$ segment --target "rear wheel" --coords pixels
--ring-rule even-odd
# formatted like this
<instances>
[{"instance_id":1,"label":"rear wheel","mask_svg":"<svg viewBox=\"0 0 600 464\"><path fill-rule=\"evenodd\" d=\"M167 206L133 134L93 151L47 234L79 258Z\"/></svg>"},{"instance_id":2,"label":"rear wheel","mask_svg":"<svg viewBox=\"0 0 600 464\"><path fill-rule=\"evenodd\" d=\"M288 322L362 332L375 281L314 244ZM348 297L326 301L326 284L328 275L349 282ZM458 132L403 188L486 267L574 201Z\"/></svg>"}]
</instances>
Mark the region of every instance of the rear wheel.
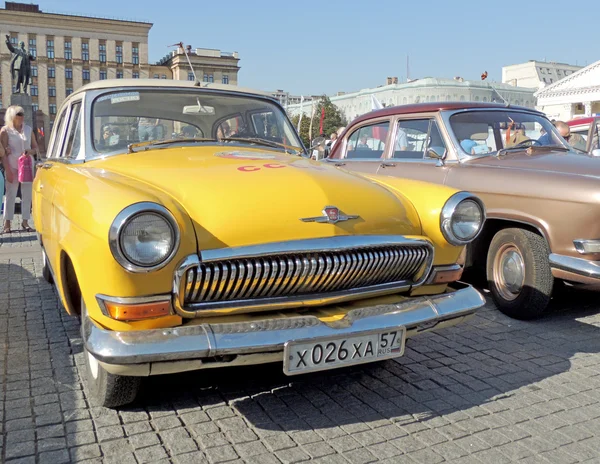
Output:
<instances>
[{"instance_id":1,"label":"rear wheel","mask_svg":"<svg viewBox=\"0 0 600 464\"><path fill-rule=\"evenodd\" d=\"M554 281L548 260L549 252L548 246L544 238L537 234L530 231L518 228L507 228L496 233L489 246L487 260L487 277L490 292L499 310L510 317L526 320L541 316L547 308L551 297Z\"/></svg>"},{"instance_id":2,"label":"rear wheel","mask_svg":"<svg viewBox=\"0 0 600 464\"><path fill-rule=\"evenodd\" d=\"M84 346L84 352L87 382L94 401L98 405L110 408L114 408L128 404L134 401L140 388L141 382L141 377L115 375L110 373L103 368L98 361ZM81 306L82 308L82 318L88 315L82 298Z\"/></svg>"}]
</instances>

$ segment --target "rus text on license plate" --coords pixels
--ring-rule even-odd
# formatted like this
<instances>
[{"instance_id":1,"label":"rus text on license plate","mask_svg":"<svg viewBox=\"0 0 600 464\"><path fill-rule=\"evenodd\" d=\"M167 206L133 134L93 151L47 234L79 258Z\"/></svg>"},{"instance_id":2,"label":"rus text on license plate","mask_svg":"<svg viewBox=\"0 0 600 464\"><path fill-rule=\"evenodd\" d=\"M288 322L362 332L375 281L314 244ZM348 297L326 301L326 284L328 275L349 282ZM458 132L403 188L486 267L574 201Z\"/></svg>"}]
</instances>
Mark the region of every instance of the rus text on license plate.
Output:
<instances>
[{"instance_id":1,"label":"rus text on license plate","mask_svg":"<svg viewBox=\"0 0 600 464\"><path fill-rule=\"evenodd\" d=\"M296 340L287 342L284 347L284 373L288 375L324 370L345 366L370 362L402 356L404 352L406 328L401 328L364 332L352 335L336 336L307 340Z\"/></svg>"}]
</instances>

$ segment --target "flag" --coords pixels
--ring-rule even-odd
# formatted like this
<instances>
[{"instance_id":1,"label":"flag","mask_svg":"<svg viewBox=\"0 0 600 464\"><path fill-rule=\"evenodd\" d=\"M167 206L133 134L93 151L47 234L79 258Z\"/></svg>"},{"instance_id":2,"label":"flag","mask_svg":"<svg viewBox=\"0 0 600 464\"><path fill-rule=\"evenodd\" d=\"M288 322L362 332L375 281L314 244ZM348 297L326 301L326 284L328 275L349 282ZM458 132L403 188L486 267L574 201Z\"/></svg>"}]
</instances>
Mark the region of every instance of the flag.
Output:
<instances>
[{"instance_id":1,"label":"flag","mask_svg":"<svg viewBox=\"0 0 600 464\"><path fill-rule=\"evenodd\" d=\"M374 95L371 95L372 110L381 109L384 107Z\"/></svg>"},{"instance_id":2,"label":"flag","mask_svg":"<svg viewBox=\"0 0 600 464\"><path fill-rule=\"evenodd\" d=\"M481 80L485 80L488 76L488 75L487 71L483 71L485 72L481 74Z\"/></svg>"},{"instance_id":3,"label":"flag","mask_svg":"<svg viewBox=\"0 0 600 464\"><path fill-rule=\"evenodd\" d=\"M303 104L304 98L305 97L301 96L300 103L300 112L297 130L298 133L300 133L301 126L301 122L303 117Z\"/></svg>"},{"instance_id":4,"label":"flag","mask_svg":"<svg viewBox=\"0 0 600 464\"><path fill-rule=\"evenodd\" d=\"M323 133L323 126L325 115L325 109L323 106L320 119L319 134L319 135Z\"/></svg>"}]
</instances>

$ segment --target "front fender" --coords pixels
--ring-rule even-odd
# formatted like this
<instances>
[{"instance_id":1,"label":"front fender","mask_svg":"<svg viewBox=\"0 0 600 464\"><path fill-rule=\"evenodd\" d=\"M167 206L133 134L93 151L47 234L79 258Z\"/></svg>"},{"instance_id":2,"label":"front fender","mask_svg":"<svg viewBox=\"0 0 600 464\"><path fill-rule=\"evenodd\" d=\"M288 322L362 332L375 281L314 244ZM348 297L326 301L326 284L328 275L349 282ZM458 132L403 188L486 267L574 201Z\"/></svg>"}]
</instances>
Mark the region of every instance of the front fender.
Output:
<instances>
[{"instance_id":1,"label":"front fender","mask_svg":"<svg viewBox=\"0 0 600 464\"><path fill-rule=\"evenodd\" d=\"M119 322L104 315L96 299L97 294L120 297L171 294L173 277L176 265L186 256L197 252L195 232L191 221L181 206L170 196L148 185L111 173L90 169L82 170L67 175L55 197L56 215L54 229L58 255L54 261L59 264L58 272L63 283L60 287L62 299L66 302L64 285L66 273L65 265L67 256L72 263L83 299L90 317L99 324L112 330L133 330L180 325L180 316L170 316L134 322ZM167 208L174 216L179 228L181 239L177 253L168 265L159 270L146 273L134 273L126 270L117 263L110 250L108 237L111 224L118 213L128 206L143 201L155 202Z\"/></svg>"},{"instance_id":2,"label":"front fender","mask_svg":"<svg viewBox=\"0 0 600 464\"><path fill-rule=\"evenodd\" d=\"M442 234L440 226L440 216L443 206L450 197L460 191L454 188L438 184L408 179L373 175L364 175L373 181L388 188L401 198L412 203L417 211L421 222L423 234L431 240L435 248L434 265L455 264L465 246L456 246L449 243Z\"/></svg>"}]
</instances>

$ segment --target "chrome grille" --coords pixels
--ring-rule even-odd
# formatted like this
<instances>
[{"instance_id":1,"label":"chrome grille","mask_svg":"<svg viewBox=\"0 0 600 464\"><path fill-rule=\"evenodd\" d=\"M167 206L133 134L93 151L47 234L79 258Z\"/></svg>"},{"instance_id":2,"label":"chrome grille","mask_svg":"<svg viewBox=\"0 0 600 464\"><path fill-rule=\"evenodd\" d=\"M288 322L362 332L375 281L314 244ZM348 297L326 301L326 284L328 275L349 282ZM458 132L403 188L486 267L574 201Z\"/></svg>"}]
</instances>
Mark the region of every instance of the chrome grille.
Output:
<instances>
[{"instance_id":1,"label":"chrome grille","mask_svg":"<svg viewBox=\"0 0 600 464\"><path fill-rule=\"evenodd\" d=\"M185 274L185 283L182 289L185 293L183 305L195 309L209 309L266 304L277 300L293 298L297 301L343 293L348 294L357 293L357 297L365 290L389 289L407 288L424 275L424 266L431 266L432 257L432 246L421 241L415 241L411 244L375 246L360 248L288 252L269 255L236 257L205 262L189 267Z\"/></svg>"}]
</instances>

